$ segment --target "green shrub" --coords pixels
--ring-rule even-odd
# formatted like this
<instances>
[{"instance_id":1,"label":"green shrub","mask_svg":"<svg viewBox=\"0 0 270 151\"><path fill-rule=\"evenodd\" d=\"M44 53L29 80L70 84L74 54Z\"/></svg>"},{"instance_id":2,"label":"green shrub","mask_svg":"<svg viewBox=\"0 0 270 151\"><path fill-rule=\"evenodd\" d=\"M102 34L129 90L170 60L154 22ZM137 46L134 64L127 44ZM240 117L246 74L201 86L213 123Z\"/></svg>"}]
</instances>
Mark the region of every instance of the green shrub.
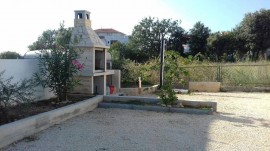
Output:
<instances>
[{"instance_id":1,"label":"green shrub","mask_svg":"<svg viewBox=\"0 0 270 151\"><path fill-rule=\"evenodd\" d=\"M12 105L16 105L24 103L28 103L34 100L34 94L35 90L34 89L37 85L37 84L34 80L30 79L26 79L19 82L13 82L13 77L7 78L8 79L3 78L4 72L3 70L1 73L0 71L0 111L4 117L5 122L9 122L9 115L8 108L12 106Z\"/></svg>"},{"instance_id":2,"label":"green shrub","mask_svg":"<svg viewBox=\"0 0 270 151\"><path fill-rule=\"evenodd\" d=\"M0 53L0 59L21 59L22 57L19 53L10 51L8 51Z\"/></svg>"},{"instance_id":3,"label":"green shrub","mask_svg":"<svg viewBox=\"0 0 270 151\"><path fill-rule=\"evenodd\" d=\"M161 103L167 105L165 106L170 105L175 105L177 101L177 97L175 92L174 91L172 87L172 84L168 83L165 83L165 85L163 85L159 94L159 96L161 99Z\"/></svg>"},{"instance_id":4,"label":"green shrub","mask_svg":"<svg viewBox=\"0 0 270 151\"><path fill-rule=\"evenodd\" d=\"M247 63L242 63L226 64L222 66L222 81L225 85L226 84L234 86L239 86L258 85L265 85L270 84L270 64L266 64L262 62L253 63L249 62L245 62Z\"/></svg>"},{"instance_id":5,"label":"green shrub","mask_svg":"<svg viewBox=\"0 0 270 151\"><path fill-rule=\"evenodd\" d=\"M58 101L63 101L67 100L67 96L68 92L72 90L76 84L80 83L75 77L76 73L83 68L83 64L77 61L78 55L77 51L70 44L70 39L71 33L61 25L58 33L56 38L56 42L51 51L45 50L41 50L39 61L39 71L36 75L36 78L41 82L44 87L48 87L52 93L53 92L58 97Z\"/></svg>"},{"instance_id":6,"label":"green shrub","mask_svg":"<svg viewBox=\"0 0 270 151\"><path fill-rule=\"evenodd\" d=\"M138 77L141 77L142 81L142 83L155 84L156 84L157 76L157 70L155 70L155 69L157 65L157 60L155 59L142 63L137 63L134 61L129 60L125 62L124 66L123 64L122 75L122 82L127 83L137 83L138 79Z\"/></svg>"},{"instance_id":7,"label":"green shrub","mask_svg":"<svg viewBox=\"0 0 270 151\"><path fill-rule=\"evenodd\" d=\"M181 75L185 75L188 73L180 66L181 61L180 60L181 58L179 54L173 51L167 51L165 55L165 59L164 64L165 62L164 69L164 84L161 88L161 90L159 94L159 96L161 99L161 103L167 105L175 105L177 100L177 98L176 94L173 89L173 84L176 83L182 83L183 81L183 79L179 79Z\"/></svg>"},{"instance_id":8,"label":"green shrub","mask_svg":"<svg viewBox=\"0 0 270 151\"><path fill-rule=\"evenodd\" d=\"M171 51L166 51L165 58L165 75L166 73L170 74L170 71L175 71L170 75L174 76L172 78L173 87L187 87L189 81L196 81L198 82L203 81L207 82L221 81L223 85L241 86L256 85L265 85L270 84L270 67L269 62L265 61L255 62L246 62L224 63L219 63L207 61L201 61L197 58L189 56L188 58L184 58L180 56L175 52ZM160 64L159 59L152 59L144 63L136 63L135 61L127 60L121 61L122 82L127 83L132 83L137 84L138 77L142 77L143 83L158 84L159 82ZM166 69L168 66L171 70ZM172 64L169 67L168 64Z\"/></svg>"}]
</instances>

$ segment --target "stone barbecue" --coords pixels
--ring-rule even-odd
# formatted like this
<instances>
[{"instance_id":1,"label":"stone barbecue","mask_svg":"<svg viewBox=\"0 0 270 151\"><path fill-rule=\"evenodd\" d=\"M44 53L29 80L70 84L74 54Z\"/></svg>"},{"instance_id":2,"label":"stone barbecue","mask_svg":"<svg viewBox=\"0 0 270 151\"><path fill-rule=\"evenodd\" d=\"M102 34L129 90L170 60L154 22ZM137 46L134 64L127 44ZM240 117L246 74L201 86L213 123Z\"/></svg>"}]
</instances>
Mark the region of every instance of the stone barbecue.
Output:
<instances>
[{"instance_id":1,"label":"stone barbecue","mask_svg":"<svg viewBox=\"0 0 270 151\"><path fill-rule=\"evenodd\" d=\"M90 12L85 10L75 10L74 26L71 38L71 45L78 49L80 56L79 61L84 64L84 67L77 78L79 79L81 84L75 88L74 93L96 94L103 95L114 93L120 88L120 70L111 70L110 67L109 53L107 51L109 47L105 46L103 42L91 27Z\"/></svg>"}]
</instances>

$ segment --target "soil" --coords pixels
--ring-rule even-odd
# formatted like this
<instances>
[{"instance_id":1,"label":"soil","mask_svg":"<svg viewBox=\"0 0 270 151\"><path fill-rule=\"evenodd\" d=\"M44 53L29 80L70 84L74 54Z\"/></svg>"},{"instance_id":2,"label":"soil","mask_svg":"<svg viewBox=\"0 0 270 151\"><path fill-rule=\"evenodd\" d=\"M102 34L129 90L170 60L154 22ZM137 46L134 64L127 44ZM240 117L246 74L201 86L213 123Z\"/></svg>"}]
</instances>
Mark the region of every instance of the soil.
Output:
<instances>
[{"instance_id":1,"label":"soil","mask_svg":"<svg viewBox=\"0 0 270 151\"><path fill-rule=\"evenodd\" d=\"M12 122L31 116L41 113L49 111L55 109L72 104L92 97L94 96L84 95L69 95L68 98L68 100L72 100L73 101L68 101L57 103L57 99L55 98L28 103L18 105L8 108L8 112L9 118L8 116L8 121L6 121L5 117L1 111L0 114L0 126L4 124L6 124Z\"/></svg>"}]
</instances>

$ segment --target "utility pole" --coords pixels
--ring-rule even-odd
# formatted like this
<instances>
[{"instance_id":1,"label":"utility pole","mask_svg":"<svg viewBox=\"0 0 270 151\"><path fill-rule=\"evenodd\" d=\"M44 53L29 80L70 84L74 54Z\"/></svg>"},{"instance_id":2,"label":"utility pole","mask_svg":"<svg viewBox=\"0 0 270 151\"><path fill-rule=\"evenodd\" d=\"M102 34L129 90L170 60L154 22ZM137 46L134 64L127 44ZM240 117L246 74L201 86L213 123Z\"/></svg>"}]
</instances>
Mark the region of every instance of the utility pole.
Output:
<instances>
[{"instance_id":1,"label":"utility pole","mask_svg":"<svg viewBox=\"0 0 270 151\"><path fill-rule=\"evenodd\" d=\"M160 61L160 82L159 89L161 89L162 85L163 87L164 79L164 57L165 47L165 43L164 34L162 34L161 44L160 51L160 58L161 56Z\"/></svg>"}]
</instances>

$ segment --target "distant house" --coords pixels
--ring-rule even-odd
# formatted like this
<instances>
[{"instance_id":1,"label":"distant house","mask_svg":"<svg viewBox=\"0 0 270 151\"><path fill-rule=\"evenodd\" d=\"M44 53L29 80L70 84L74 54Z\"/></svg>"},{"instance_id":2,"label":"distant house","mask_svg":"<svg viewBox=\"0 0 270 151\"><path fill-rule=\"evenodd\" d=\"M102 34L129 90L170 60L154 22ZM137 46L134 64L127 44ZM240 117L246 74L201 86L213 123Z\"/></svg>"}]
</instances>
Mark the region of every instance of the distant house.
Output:
<instances>
[{"instance_id":1,"label":"distant house","mask_svg":"<svg viewBox=\"0 0 270 151\"><path fill-rule=\"evenodd\" d=\"M184 49L184 53L186 54L190 53L190 49L189 44L184 44L182 45Z\"/></svg>"},{"instance_id":2,"label":"distant house","mask_svg":"<svg viewBox=\"0 0 270 151\"><path fill-rule=\"evenodd\" d=\"M114 29L110 28L100 28L102 29L98 29L94 30L96 33L106 46L109 46L115 42L127 43L128 41L128 36L125 34Z\"/></svg>"}]
</instances>

